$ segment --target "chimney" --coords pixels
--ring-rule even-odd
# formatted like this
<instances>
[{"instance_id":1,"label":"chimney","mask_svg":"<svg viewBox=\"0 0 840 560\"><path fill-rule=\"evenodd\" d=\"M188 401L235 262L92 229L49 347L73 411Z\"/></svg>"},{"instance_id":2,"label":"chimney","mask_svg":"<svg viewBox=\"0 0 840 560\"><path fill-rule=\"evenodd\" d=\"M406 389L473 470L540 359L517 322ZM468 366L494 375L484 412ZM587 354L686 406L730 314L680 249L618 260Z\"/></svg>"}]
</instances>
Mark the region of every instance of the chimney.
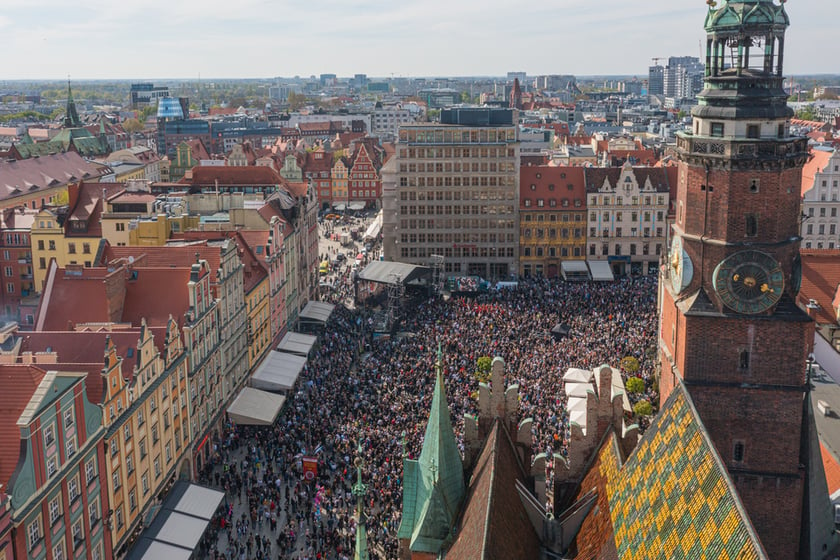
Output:
<instances>
[{"instance_id":1,"label":"chimney","mask_svg":"<svg viewBox=\"0 0 840 560\"><path fill-rule=\"evenodd\" d=\"M819 303L814 299L810 299L808 304L806 306L806 311L808 315L811 319L816 320L818 311L819 311L820 307Z\"/></svg>"}]
</instances>

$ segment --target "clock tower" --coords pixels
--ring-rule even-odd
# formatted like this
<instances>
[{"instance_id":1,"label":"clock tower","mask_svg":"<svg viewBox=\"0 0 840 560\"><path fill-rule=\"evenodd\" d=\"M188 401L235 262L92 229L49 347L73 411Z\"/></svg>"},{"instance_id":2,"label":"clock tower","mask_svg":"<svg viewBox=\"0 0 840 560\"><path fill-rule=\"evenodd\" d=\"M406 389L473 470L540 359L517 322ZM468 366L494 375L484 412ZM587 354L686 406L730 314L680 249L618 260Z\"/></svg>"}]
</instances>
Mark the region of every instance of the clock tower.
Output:
<instances>
[{"instance_id":1,"label":"clock tower","mask_svg":"<svg viewBox=\"0 0 840 560\"><path fill-rule=\"evenodd\" d=\"M670 248L660 278L660 387L662 404L680 381L686 388L727 469L769 556L775 559L798 559L806 483L803 438L807 434L806 359L813 345L814 324L794 302L800 283L800 185L802 168L808 157L807 139L789 136L789 120L792 115L783 86L784 35L789 23L783 0L724 0L719 4L708 0L705 85L692 112L692 131L678 134L679 179Z\"/></svg>"}]
</instances>

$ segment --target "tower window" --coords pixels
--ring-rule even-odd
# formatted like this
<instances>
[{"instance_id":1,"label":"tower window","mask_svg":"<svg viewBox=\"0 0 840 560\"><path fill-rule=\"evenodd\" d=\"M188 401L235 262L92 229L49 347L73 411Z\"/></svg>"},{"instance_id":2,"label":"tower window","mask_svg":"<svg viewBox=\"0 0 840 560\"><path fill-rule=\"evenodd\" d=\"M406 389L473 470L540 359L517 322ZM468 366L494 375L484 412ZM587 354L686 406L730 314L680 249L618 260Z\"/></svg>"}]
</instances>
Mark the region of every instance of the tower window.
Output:
<instances>
[{"instance_id":1,"label":"tower window","mask_svg":"<svg viewBox=\"0 0 840 560\"><path fill-rule=\"evenodd\" d=\"M755 139L759 139L760 127L757 125L748 125L747 128L747 138Z\"/></svg>"},{"instance_id":2,"label":"tower window","mask_svg":"<svg viewBox=\"0 0 840 560\"><path fill-rule=\"evenodd\" d=\"M724 133L724 123L717 122L713 122L711 125L711 137L723 137Z\"/></svg>"},{"instance_id":3,"label":"tower window","mask_svg":"<svg viewBox=\"0 0 840 560\"><path fill-rule=\"evenodd\" d=\"M749 368L750 362L750 353L746 350L742 350L739 355L739 369L745 370Z\"/></svg>"},{"instance_id":4,"label":"tower window","mask_svg":"<svg viewBox=\"0 0 840 560\"><path fill-rule=\"evenodd\" d=\"M745 236L752 237L757 235L757 219L756 215L752 214L747 214L745 217Z\"/></svg>"},{"instance_id":5,"label":"tower window","mask_svg":"<svg viewBox=\"0 0 840 560\"><path fill-rule=\"evenodd\" d=\"M760 181L756 178L750 179L749 190L751 193L755 193L759 192Z\"/></svg>"},{"instance_id":6,"label":"tower window","mask_svg":"<svg viewBox=\"0 0 840 560\"><path fill-rule=\"evenodd\" d=\"M744 458L745 446L743 442L739 441L734 443L733 456L733 460L736 462L742 462Z\"/></svg>"}]
</instances>

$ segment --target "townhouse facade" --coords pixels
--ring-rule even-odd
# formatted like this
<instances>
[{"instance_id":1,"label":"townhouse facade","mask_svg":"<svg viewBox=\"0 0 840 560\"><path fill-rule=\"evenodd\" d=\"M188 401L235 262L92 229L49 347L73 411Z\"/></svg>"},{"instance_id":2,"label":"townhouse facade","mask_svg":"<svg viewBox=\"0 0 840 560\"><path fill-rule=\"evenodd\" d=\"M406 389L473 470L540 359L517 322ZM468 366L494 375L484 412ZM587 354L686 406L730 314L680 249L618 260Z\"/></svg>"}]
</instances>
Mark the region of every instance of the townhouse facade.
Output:
<instances>
[{"instance_id":1,"label":"townhouse facade","mask_svg":"<svg viewBox=\"0 0 840 560\"><path fill-rule=\"evenodd\" d=\"M834 249L840 247L840 197L840 150L816 149L812 151L813 157L804 167L802 177L802 208L803 218L801 227L802 247L806 249Z\"/></svg>"},{"instance_id":2,"label":"townhouse facade","mask_svg":"<svg viewBox=\"0 0 840 560\"><path fill-rule=\"evenodd\" d=\"M22 301L33 298L35 291L30 235L37 211L22 206L0 210L0 274L2 274L2 316L8 321L14 321L26 325L32 325L35 317L29 310L32 306L21 305Z\"/></svg>"},{"instance_id":3,"label":"townhouse facade","mask_svg":"<svg viewBox=\"0 0 840 560\"><path fill-rule=\"evenodd\" d=\"M635 271L643 274L656 273L659 259L665 250L670 189L667 174L663 168L634 167L628 163L619 168L589 168L585 170L588 218L587 260L608 260L615 275L622 275Z\"/></svg>"},{"instance_id":4,"label":"townhouse facade","mask_svg":"<svg viewBox=\"0 0 840 560\"><path fill-rule=\"evenodd\" d=\"M521 168L520 213L520 252L519 275L554 278L560 274L561 262L569 260L582 260L586 258L587 214L584 168L576 167L529 166Z\"/></svg>"},{"instance_id":5,"label":"townhouse facade","mask_svg":"<svg viewBox=\"0 0 840 560\"><path fill-rule=\"evenodd\" d=\"M78 558L102 560L111 558L111 543L103 521L104 499L101 468L103 449L102 411L87 397L86 373L45 370L33 365L1 365L0 370L6 389L0 395L4 412L0 425L4 441L18 441L20 451L16 461L10 456L0 473L8 499L9 525L12 529L10 547L3 551L10 558L26 558L36 560Z\"/></svg>"}]
</instances>

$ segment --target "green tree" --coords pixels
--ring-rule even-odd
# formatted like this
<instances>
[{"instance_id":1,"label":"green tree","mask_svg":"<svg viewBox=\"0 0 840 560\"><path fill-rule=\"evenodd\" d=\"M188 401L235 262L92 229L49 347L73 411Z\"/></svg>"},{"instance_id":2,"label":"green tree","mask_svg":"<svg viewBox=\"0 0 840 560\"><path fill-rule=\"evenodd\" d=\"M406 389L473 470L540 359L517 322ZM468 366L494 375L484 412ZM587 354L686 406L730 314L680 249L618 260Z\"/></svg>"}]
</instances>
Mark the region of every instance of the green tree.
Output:
<instances>
[{"instance_id":1,"label":"green tree","mask_svg":"<svg viewBox=\"0 0 840 560\"><path fill-rule=\"evenodd\" d=\"M802 120L812 121L816 119L816 114L814 110L813 106L808 106L801 109L796 112L795 117Z\"/></svg>"},{"instance_id":2,"label":"green tree","mask_svg":"<svg viewBox=\"0 0 840 560\"><path fill-rule=\"evenodd\" d=\"M138 119L134 118L126 118L122 123L123 129L130 133L134 133L139 132L143 130L143 125Z\"/></svg>"},{"instance_id":3,"label":"green tree","mask_svg":"<svg viewBox=\"0 0 840 560\"><path fill-rule=\"evenodd\" d=\"M649 401L645 400L641 400L635 404L633 408L634 412L637 416L649 416L653 414L653 407Z\"/></svg>"},{"instance_id":4,"label":"green tree","mask_svg":"<svg viewBox=\"0 0 840 560\"><path fill-rule=\"evenodd\" d=\"M645 383L641 378L637 377L630 377L625 384L627 391L632 394L639 394L644 392L645 387Z\"/></svg>"},{"instance_id":5,"label":"green tree","mask_svg":"<svg viewBox=\"0 0 840 560\"><path fill-rule=\"evenodd\" d=\"M485 383L489 381L491 377L491 371L492 359L488 356L483 356L478 358L477 362L475 375L479 382Z\"/></svg>"},{"instance_id":6,"label":"green tree","mask_svg":"<svg viewBox=\"0 0 840 560\"><path fill-rule=\"evenodd\" d=\"M621 366L624 371L630 374L635 374L639 370L640 366L638 359L632 356L627 356L621 360Z\"/></svg>"}]
</instances>

